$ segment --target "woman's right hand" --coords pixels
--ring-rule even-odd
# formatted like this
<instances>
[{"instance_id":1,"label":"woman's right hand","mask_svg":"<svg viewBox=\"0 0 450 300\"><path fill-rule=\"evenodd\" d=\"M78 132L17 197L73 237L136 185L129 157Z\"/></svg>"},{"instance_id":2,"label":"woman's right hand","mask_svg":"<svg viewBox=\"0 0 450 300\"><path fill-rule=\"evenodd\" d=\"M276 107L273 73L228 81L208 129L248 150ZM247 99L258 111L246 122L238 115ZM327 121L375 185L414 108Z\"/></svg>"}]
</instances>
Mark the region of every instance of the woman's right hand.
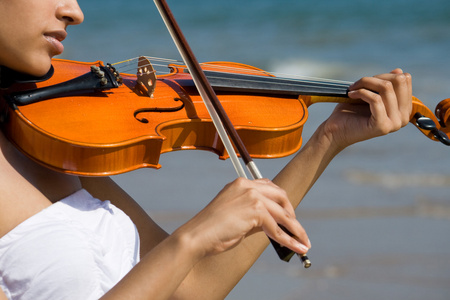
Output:
<instances>
[{"instance_id":1,"label":"woman's right hand","mask_svg":"<svg viewBox=\"0 0 450 300\"><path fill-rule=\"evenodd\" d=\"M294 210L284 190L277 186L268 179L250 180L239 178L226 186L201 212L174 232L174 234L184 234L197 246L201 256L205 256L217 254L232 248L239 244L246 236L262 230L271 238L281 245L289 248L297 253L306 253L311 246L305 231L296 218ZM294 238L284 232L278 224L282 225L294 235Z\"/></svg>"}]
</instances>

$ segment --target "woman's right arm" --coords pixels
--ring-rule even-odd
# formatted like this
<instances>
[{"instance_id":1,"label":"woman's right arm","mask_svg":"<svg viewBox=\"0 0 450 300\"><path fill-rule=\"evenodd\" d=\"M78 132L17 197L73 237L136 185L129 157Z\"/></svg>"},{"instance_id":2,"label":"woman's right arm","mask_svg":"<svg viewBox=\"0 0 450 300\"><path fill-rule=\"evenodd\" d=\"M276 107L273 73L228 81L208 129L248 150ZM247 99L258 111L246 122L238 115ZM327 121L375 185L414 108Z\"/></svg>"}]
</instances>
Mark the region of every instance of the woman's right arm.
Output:
<instances>
[{"instance_id":1,"label":"woman's right arm","mask_svg":"<svg viewBox=\"0 0 450 300\"><path fill-rule=\"evenodd\" d=\"M269 236L281 244L299 253L306 253L310 245L305 232L295 217L294 211L285 192L270 181L265 179L252 181L240 178L229 184L217 195L209 205L189 221L163 240L144 256L139 264L134 267L122 280L105 295L103 299L167 299L172 296L197 263L207 257L211 257L235 247L246 237L262 230ZM296 236L298 240L291 237L279 228L280 223ZM192 292L196 284L187 289ZM216 270L220 272L225 270Z\"/></svg>"}]
</instances>

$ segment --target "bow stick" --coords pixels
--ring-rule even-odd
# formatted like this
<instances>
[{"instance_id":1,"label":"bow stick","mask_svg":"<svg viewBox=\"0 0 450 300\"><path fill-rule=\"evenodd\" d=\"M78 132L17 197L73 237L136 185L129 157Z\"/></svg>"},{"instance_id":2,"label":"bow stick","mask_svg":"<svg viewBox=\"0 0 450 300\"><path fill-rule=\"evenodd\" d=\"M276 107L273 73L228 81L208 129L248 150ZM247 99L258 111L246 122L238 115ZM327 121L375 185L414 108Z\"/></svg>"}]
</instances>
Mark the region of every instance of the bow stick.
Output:
<instances>
[{"instance_id":1,"label":"bow stick","mask_svg":"<svg viewBox=\"0 0 450 300\"><path fill-rule=\"evenodd\" d=\"M233 144L239 153L254 180L263 178L255 163L250 156L232 123L231 122L206 77L200 65L195 57L165 0L154 0L160 14L173 39L178 50L191 75L201 97L213 121L213 123L232 161L238 176L247 178L245 173L235 151L234 152ZM273 240L269 238L280 259L288 262L295 253L289 249L282 246ZM310 267L311 263L308 257L304 254L298 254L305 268ZM230 140L230 136L233 143Z\"/></svg>"}]
</instances>

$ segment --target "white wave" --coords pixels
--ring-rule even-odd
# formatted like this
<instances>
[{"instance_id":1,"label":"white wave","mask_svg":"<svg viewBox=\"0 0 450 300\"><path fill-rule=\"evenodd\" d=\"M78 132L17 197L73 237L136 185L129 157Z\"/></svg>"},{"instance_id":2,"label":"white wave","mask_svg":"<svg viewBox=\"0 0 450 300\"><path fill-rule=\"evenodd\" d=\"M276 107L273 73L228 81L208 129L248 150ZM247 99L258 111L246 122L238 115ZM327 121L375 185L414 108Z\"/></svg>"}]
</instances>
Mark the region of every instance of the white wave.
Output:
<instances>
[{"instance_id":1,"label":"white wave","mask_svg":"<svg viewBox=\"0 0 450 300\"><path fill-rule=\"evenodd\" d=\"M363 67L361 66L356 67L352 65L343 62L329 61L324 61L296 58L290 58L283 60L276 60L271 63L268 69L276 73L293 75L305 77L322 78L337 80L348 80L353 81L359 77L363 70L365 71L371 68L368 66ZM370 73L374 73L373 69Z\"/></svg>"}]
</instances>

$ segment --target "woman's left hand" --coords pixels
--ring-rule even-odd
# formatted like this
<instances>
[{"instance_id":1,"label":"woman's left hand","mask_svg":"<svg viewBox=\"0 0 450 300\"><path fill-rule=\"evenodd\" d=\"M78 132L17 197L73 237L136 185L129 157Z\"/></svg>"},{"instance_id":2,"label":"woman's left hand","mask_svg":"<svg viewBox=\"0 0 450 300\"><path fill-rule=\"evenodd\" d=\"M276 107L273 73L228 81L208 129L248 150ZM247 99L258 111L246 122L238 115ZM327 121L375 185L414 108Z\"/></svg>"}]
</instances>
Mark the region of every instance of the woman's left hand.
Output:
<instances>
[{"instance_id":1,"label":"woman's left hand","mask_svg":"<svg viewBox=\"0 0 450 300\"><path fill-rule=\"evenodd\" d=\"M407 73L403 73L402 69L396 69L389 73L379 75L372 77L365 77L357 81L349 87L348 97L352 99L361 99L369 105L341 104L337 105L334 111L328 120L324 124L325 133L332 143L341 149L358 142L397 131L409 122L412 108L412 92L411 75Z\"/></svg>"}]
</instances>

